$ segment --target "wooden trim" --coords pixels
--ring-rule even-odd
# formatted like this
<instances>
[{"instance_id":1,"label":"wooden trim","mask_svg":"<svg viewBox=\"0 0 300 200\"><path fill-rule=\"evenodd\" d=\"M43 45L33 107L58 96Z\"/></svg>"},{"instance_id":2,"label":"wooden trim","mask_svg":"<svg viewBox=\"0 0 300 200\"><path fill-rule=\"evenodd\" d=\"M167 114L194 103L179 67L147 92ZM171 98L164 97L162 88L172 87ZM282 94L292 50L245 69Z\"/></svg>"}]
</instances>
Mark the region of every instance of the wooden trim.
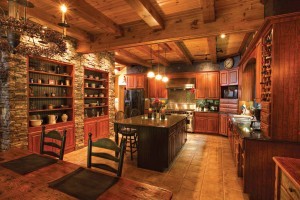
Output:
<instances>
[{"instance_id":1,"label":"wooden trim","mask_svg":"<svg viewBox=\"0 0 300 200\"><path fill-rule=\"evenodd\" d=\"M215 0L202 0L203 6L203 19L204 23L207 23L212 22L216 20L215 11Z\"/></svg>"},{"instance_id":2,"label":"wooden trim","mask_svg":"<svg viewBox=\"0 0 300 200\"><path fill-rule=\"evenodd\" d=\"M184 47L182 47L180 42L173 42L169 43L169 44L173 51L175 51L178 56L186 63L190 65L192 65L192 62L187 53L183 48Z\"/></svg>"},{"instance_id":3,"label":"wooden trim","mask_svg":"<svg viewBox=\"0 0 300 200\"><path fill-rule=\"evenodd\" d=\"M159 55L159 53L152 50L151 49L150 47L146 46L140 46L136 47L136 49L145 54L150 55L152 52L152 56L155 58L156 62L157 62L165 66L169 66L170 65L168 60L163 57L164 56Z\"/></svg>"},{"instance_id":4,"label":"wooden trim","mask_svg":"<svg viewBox=\"0 0 300 200\"><path fill-rule=\"evenodd\" d=\"M246 33L244 37L238 52L241 54L243 50L243 48L244 50L247 44L247 42L249 38L253 32L249 32L247 33Z\"/></svg>"},{"instance_id":5,"label":"wooden trim","mask_svg":"<svg viewBox=\"0 0 300 200\"><path fill-rule=\"evenodd\" d=\"M216 44L216 37L214 36L210 37L208 37L207 40L208 44L209 52L211 59L212 63L216 64L217 63L217 59Z\"/></svg>"}]
</instances>

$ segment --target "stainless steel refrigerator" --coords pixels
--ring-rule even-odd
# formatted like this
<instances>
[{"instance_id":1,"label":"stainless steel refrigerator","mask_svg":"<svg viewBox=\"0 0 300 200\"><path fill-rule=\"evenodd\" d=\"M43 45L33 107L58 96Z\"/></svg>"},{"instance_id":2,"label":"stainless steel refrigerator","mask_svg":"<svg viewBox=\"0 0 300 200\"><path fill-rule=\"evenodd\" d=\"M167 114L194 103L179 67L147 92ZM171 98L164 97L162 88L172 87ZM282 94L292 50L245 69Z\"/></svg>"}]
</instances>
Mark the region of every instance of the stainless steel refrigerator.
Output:
<instances>
[{"instance_id":1,"label":"stainless steel refrigerator","mask_svg":"<svg viewBox=\"0 0 300 200\"><path fill-rule=\"evenodd\" d=\"M124 113L126 118L130 117L131 110L134 109L138 109L140 112L140 114L144 114L144 100L145 102L144 95L144 90L142 89L135 89L133 90L125 90L124 101Z\"/></svg>"}]
</instances>

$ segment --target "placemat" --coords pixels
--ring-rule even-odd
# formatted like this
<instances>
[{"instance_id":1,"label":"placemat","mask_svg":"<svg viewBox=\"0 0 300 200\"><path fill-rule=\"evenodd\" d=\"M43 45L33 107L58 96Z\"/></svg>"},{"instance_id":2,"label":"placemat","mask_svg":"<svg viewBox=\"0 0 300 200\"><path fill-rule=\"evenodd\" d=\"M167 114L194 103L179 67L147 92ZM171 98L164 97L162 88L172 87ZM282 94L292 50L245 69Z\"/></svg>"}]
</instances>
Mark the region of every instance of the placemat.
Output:
<instances>
[{"instance_id":1,"label":"placemat","mask_svg":"<svg viewBox=\"0 0 300 200\"><path fill-rule=\"evenodd\" d=\"M49 187L53 188L72 196L82 200L92 200L96 199L104 192L112 186L118 181L118 178L100 173L101 172L95 172L81 167L73 172L53 182L49 183Z\"/></svg>"},{"instance_id":2,"label":"placemat","mask_svg":"<svg viewBox=\"0 0 300 200\"><path fill-rule=\"evenodd\" d=\"M7 162L1 163L1 167L2 166L13 171L22 175L26 174L39 169L55 163L57 162L57 160L52 158L43 156L36 154L30 154L30 155L13 160Z\"/></svg>"}]
</instances>

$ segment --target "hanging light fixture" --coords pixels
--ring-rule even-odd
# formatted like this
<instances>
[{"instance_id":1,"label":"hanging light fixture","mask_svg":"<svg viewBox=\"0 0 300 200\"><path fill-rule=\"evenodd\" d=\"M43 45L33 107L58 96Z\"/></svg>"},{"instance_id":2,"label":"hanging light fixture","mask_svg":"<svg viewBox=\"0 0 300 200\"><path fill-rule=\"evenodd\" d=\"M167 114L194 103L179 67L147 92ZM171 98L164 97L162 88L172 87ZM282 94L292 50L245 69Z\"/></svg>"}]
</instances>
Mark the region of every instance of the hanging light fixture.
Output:
<instances>
[{"instance_id":1,"label":"hanging light fixture","mask_svg":"<svg viewBox=\"0 0 300 200\"><path fill-rule=\"evenodd\" d=\"M155 74L152 70L148 72L147 75L148 78L154 78L155 76ZM150 52L151 66L152 68L152 45L150 45Z\"/></svg>"},{"instance_id":2,"label":"hanging light fixture","mask_svg":"<svg viewBox=\"0 0 300 200\"><path fill-rule=\"evenodd\" d=\"M162 74L161 76L160 71L159 60L158 60L157 62L158 69L158 73L155 77L156 80L162 80ZM157 49L159 55L159 53L159 44L157 44ZM158 58L159 59L159 56L158 57Z\"/></svg>"},{"instance_id":3,"label":"hanging light fixture","mask_svg":"<svg viewBox=\"0 0 300 200\"><path fill-rule=\"evenodd\" d=\"M60 54L61 55L65 53L66 49L66 44L63 37L61 33L49 29L42 25L35 23L31 21L27 20L27 8L34 8L34 4L26 0L8 0L8 15L7 17L3 11L3 14L0 13L0 31L1 35L0 40L0 51L11 53L18 53L22 55L42 55L50 57L54 55ZM70 26L66 23L65 18L66 6L65 6L63 13L64 21L62 22L63 26L63 35L66 35L66 28Z\"/></svg>"}]
</instances>

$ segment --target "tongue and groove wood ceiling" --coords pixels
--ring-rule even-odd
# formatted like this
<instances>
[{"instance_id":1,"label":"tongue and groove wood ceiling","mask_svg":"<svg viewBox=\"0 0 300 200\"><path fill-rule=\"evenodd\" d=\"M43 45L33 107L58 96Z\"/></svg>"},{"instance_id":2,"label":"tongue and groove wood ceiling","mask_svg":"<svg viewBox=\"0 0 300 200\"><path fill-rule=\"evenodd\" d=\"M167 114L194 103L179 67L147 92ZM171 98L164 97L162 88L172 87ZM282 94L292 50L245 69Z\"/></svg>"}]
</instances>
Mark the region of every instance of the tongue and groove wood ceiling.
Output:
<instances>
[{"instance_id":1,"label":"tongue and groove wood ceiling","mask_svg":"<svg viewBox=\"0 0 300 200\"><path fill-rule=\"evenodd\" d=\"M199 61L210 60L215 63L218 60L238 54L243 50L246 42L259 27L263 23L264 15L264 7L260 0L42 0L30 0L36 7L32 9L28 9L28 15L31 20L58 31L62 29L56 25L61 19L61 14L59 8L60 4L64 3L68 6L68 11L66 17L68 23L71 27L67 31L68 36L72 37L78 40L78 44L77 51L83 53L96 52L108 50L116 52L116 61L125 64L137 64L150 67L151 63L160 63L165 66L167 66L174 62L183 62L188 64ZM0 0L0 6L7 9L7 1ZM227 38L220 38L220 33L225 33Z\"/></svg>"}]
</instances>

